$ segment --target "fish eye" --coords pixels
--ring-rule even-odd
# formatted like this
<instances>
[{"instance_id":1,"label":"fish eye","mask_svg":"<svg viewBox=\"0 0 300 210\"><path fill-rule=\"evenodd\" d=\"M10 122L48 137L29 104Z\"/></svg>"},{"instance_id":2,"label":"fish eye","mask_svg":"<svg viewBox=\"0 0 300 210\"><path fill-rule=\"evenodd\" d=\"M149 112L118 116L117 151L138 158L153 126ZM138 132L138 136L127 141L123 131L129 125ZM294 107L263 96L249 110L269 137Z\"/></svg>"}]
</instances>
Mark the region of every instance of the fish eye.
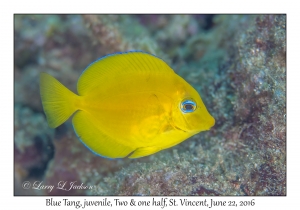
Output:
<instances>
[{"instance_id":1,"label":"fish eye","mask_svg":"<svg viewBox=\"0 0 300 210\"><path fill-rule=\"evenodd\" d=\"M197 107L196 103L193 100L189 99L187 100L183 100L185 101L181 102L180 106L181 110L185 113L190 113L195 111Z\"/></svg>"}]
</instances>

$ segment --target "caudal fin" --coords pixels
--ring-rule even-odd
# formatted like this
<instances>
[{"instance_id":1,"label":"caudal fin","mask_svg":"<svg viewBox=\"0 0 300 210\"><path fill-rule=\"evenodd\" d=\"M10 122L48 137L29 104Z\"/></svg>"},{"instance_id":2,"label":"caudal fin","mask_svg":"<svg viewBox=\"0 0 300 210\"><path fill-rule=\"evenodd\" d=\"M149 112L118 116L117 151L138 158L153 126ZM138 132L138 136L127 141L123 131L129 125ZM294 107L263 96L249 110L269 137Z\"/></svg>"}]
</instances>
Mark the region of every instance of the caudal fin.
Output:
<instances>
[{"instance_id":1,"label":"caudal fin","mask_svg":"<svg viewBox=\"0 0 300 210\"><path fill-rule=\"evenodd\" d=\"M49 127L53 128L57 127L66 121L78 108L75 107L76 101L79 97L68 89L52 76L46 73L42 72L40 75L40 93L44 110L46 115Z\"/></svg>"}]
</instances>

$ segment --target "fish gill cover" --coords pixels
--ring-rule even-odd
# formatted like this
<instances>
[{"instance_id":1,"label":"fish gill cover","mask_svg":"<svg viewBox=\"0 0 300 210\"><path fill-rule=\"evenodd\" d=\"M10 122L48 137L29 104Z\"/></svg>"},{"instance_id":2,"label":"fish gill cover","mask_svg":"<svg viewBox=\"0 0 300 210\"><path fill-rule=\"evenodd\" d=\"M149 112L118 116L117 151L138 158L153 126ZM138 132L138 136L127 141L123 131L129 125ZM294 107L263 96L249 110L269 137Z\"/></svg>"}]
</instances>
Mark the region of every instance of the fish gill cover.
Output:
<instances>
[{"instance_id":1,"label":"fish gill cover","mask_svg":"<svg viewBox=\"0 0 300 210\"><path fill-rule=\"evenodd\" d=\"M14 122L14 195L286 195L286 15L14 15L15 49L14 88L15 93ZM215 126L209 131L198 134L176 146L147 157L132 160L128 159L109 160L93 154L76 139L70 120L54 130L48 127L39 96L39 74L43 71L52 75L74 92L78 78L88 64L100 57L108 54L129 50L142 50L155 55L167 62L173 69L199 92L207 108L216 120ZM67 191L57 189L49 190L22 189L22 182L29 181L33 184L37 179L45 185L56 185L60 180L98 187L94 189L75 189Z\"/></svg>"}]
</instances>

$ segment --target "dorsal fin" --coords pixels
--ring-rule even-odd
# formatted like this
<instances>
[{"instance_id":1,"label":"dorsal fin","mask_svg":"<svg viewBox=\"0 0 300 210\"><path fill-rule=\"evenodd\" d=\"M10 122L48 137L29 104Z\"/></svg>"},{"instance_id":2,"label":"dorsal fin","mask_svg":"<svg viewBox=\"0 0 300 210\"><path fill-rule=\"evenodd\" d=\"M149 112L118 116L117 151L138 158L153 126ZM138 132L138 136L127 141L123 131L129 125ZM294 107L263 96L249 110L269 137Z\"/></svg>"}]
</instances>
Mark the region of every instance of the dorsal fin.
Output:
<instances>
[{"instance_id":1,"label":"dorsal fin","mask_svg":"<svg viewBox=\"0 0 300 210\"><path fill-rule=\"evenodd\" d=\"M91 64L84 70L79 79L77 85L77 90L80 95L85 95L95 88L101 85L103 81L111 80L123 74L132 73L149 73L153 74L158 73L166 74L174 72L163 60L153 55L144 52L138 51L130 51L128 52L111 54L101 58Z\"/></svg>"}]
</instances>

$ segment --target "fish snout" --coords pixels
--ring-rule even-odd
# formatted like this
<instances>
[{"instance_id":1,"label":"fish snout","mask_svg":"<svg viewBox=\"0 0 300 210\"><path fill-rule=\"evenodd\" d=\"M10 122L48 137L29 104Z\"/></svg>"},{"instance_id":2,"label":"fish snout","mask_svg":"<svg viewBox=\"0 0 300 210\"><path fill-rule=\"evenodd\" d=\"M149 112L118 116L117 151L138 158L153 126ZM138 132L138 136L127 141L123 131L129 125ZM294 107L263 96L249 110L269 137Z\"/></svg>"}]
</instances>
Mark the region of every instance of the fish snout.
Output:
<instances>
[{"instance_id":1,"label":"fish snout","mask_svg":"<svg viewBox=\"0 0 300 210\"><path fill-rule=\"evenodd\" d=\"M212 128L215 124L216 120L215 122L215 117L214 119L211 115L208 123L209 127L208 130Z\"/></svg>"},{"instance_id":2,"label":"fish snout","mask_svg":"<svg viewBox=\"0 0 300 210\"><path fill-rule=\"evenodd\" d=\"M207 117L206 130L210 130L215 124L215 120L210 114L208 118Z\"/></svg>"}]
</instances>

